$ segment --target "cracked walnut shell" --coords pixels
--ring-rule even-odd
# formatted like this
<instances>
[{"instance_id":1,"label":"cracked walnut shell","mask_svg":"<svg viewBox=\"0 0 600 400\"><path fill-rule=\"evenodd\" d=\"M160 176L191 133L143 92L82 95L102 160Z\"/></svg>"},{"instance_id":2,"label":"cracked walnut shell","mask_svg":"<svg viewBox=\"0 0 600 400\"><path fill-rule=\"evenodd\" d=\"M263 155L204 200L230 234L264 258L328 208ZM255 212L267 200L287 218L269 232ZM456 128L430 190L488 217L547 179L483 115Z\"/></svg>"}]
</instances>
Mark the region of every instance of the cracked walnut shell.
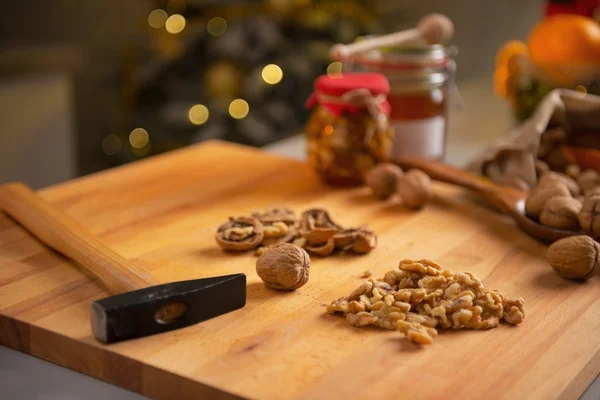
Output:
<instances>
[{"instance_id":1,"label":"cracked walnut shell","mask_svg":"<svg viewBox=\"0 0 600 400\"><path fill-rule=\"evenodd\" d=\"M282 290L294 290L304 285L309 280L310 264L310 258L306 251L299 247L289 243L282 243L273 248L266 250L258 259L256 265L256 271L259 277L269 286L275 289Z\"/></svg>"},{"instance_id":2,"label":"cracked walnut shell","mask_svg":"<svg viewBox=\"0 0 600 400\"><path fill-rule=\"evenodd\" d=\"M292 225L296 223L297 219L295 213L291 210L287 208L283 207L273 208L257 211L252 213L252 217L258 219L261 223L266 224L272 224L278 222L283 222L288 225Z\"/></svg>"},{"instance_id":3,"label":"cracked walnut shell","mask_svg":"<svg viewBox=\"0 0 600 400\"><path fill-rule=\"evenodd\" d=\"M397 193L402 199L404 204L412 208L418 209L424 206L433 196L430 177L422 171L417 169L411 169L398 180L397 187Z\"/></svg>"},{"instance_id":4,"label":"cracked walnut shell","mask_svg":"<svg viewBox=\"0 0 600 400\"><path fill-rule=\"evenodd\" d=\"M586 280L590 278L598 269L599 255L600 245L588 236L583 235L579 236L574 236L562 239L557 241L550 246L547 251L547 259L550 265L561 277L569 279Z\"/></svg>"},{"instance_id":5,"label":"cracked walnut shell","mask_svg":"<svg viewBox=\"0 0 600 400\"><path fill-rule=\"evenodd\" d=\"M230 218L229 221L219 226L215 237L218 244L223 250L240 251L250 250L257 247L262 241L264 237L263 226L257 219L248 217L238 217L236 218Z\"/></svg>"},{"instance_id":6,"label":"cracked walnut shell","mask_svg":"<svg viewBox=\"0 0 600 400\"><path fill-rule=\"evenodd\" d=\"M323 209L311 209L304 212L301 217L299 225L300 234L309 242L314 243L324 243L334 236L337 232L343 229L333 221L327 211Z\"/></svg>"}]
</instances>

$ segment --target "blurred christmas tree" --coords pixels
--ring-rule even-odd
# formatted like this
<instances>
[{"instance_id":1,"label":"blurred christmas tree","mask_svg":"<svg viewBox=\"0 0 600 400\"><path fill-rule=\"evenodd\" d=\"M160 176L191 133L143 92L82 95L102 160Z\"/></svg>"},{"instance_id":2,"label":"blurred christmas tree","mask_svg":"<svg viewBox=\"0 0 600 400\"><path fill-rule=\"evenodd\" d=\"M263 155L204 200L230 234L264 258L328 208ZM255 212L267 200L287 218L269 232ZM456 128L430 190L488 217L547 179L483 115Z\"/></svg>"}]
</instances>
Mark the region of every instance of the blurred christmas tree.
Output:
<instances>
[{"instance_id":1,"label":"blurred christmas tree","mask_svg":"<svg viewBox=\"0 0 600 400\"><path fill-rule=\"evenodd\" d=\"M152 2L154 9L143 23L139 37L127 48L123 72L123 102L122 135L110 135L104 138L102 148L109 162L114 165L177 148L192 143L217 138L255 146L262 146L302 131L307 115L303 105L312 90L313 79L327 70L338 70L342 66L329 60L328 51L332 43L349 42L362 35L379 33L380 26L370 10L374 7L372 0L281 0L247 1L161 0Z\"/></svg>"}]
</instances>

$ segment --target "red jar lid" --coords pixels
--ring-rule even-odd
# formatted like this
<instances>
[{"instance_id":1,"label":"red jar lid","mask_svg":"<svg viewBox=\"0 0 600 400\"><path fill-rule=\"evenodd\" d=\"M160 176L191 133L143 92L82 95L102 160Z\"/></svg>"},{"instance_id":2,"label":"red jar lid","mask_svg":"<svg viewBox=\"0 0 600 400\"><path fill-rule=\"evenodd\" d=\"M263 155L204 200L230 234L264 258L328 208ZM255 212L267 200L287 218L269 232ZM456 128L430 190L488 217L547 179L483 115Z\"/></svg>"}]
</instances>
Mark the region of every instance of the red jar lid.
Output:
<instances>
[{"instance_id":1,"label":"red jar lid","mask_svg":"<svg viewBox=\"0 0 600 400\"><path fill-rule=\"evenodd\" d=\"M390 106L386 98L390 88L389 82L384 75L377 73L346 73L332 76L324 75L317 78L314 85L315 91L309 98L306 103L306 108L313 108L315 104L319 104L325 107L336 116L341 116L345 112L353 113L366 108L350 103L345 103L341 97L348 92L359 89L365 89L369 91L372 96L381 99L380 104L380 110L386 114L389 114Z\"/></svg>"}]
</instances>

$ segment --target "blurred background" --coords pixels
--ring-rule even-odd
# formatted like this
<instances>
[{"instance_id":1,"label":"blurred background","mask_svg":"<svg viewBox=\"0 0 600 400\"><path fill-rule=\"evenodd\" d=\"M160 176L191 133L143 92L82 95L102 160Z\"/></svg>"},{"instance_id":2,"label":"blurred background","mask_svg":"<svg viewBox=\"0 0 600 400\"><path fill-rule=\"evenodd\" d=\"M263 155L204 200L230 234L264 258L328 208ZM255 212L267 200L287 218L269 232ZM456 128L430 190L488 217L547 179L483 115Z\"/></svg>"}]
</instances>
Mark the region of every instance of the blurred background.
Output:
<instances>
[{"instance_id":1,"label":"blurred background","mask_svg":"<svg viewBox=\"0 0 600 400\"><path fill-rule=\"evenodd\" d=\"M479 0L215 0L31 0L4 4L0 19L0 181L20 180L38 188L210 139L222 139L259 147L270 145L302 132L308 114L303 105L317 76L338 67L327 57L330 45L351 42L362 35L386 33L412 27L425 13L444 12L454 21L456 31L453 43L459 48L457 81L463 100L449 132L469 129L473 137L489 135L489 130L501 134L512 125L510 105L494 95L495 56L499 48L510 39L524 39L544 13L544 0L483 1Z\"/></svg>"}]
</instances>

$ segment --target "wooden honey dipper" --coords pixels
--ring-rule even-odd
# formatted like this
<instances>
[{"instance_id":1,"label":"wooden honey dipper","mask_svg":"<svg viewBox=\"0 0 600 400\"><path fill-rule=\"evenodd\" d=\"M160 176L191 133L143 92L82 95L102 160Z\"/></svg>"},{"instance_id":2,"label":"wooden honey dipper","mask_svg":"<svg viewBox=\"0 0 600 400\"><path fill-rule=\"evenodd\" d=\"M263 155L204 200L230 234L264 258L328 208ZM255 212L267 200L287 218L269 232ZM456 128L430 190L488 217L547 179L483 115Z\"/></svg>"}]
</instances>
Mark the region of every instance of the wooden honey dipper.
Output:
<instances>
[{"instance_id":1,"label":"wooden honey dipper","mask_svg":"<svg viewBox=\"0 0 600 400\"><path fill-rule=\"evenodd\" d=\"M429 14L422 18L418 23L416 27L411 29L386 35L379 36L359 42L348 44L337 44L332 47L330 51L331 58L337 60L347 60L356 54L383 47L392 46L397 46L404 43L417 42L424 45L443 44L447 44L452 38L454 31L453 23L447 16L440 14Z\"/></svg>"}]
</instances>

